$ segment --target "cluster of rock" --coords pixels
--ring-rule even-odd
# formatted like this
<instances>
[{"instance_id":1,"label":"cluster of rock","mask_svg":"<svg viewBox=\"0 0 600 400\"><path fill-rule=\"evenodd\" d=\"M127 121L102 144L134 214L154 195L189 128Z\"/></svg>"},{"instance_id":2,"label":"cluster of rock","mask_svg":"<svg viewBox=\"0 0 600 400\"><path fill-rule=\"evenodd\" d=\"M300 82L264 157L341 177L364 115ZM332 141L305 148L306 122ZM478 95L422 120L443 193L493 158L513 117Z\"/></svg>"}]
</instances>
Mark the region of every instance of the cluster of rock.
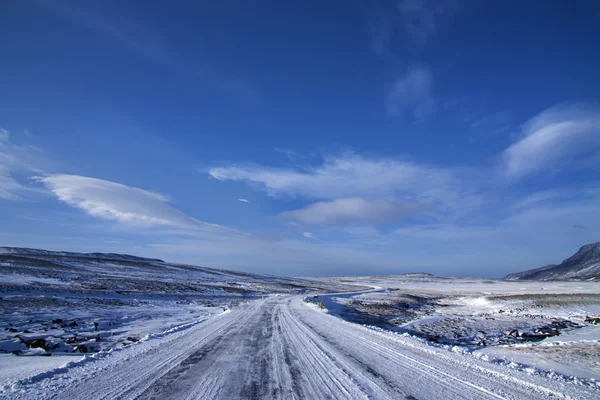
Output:
<instances>
[{"instance_id":1,"label":"cluster of rock","mask_svg":"<svg viewBox=\"0 0 600 400\"><path fill-rule=\"evenodd\" d=\"M94 330L87 329L87 332L79 332L74 329L82 325L74 320L64 320L56 318L50 321L39 324L37 329L33 328L25 329L12 326L3 328L11 335L0 339L0 353L11 353L15 355L34 355L49 356L53 353L93 353L101 351L104 341L98 331L99 323L93 322ZM140 341L138 337L129 337L121 343L125 346Z\"/></svg>"}]
</instances>

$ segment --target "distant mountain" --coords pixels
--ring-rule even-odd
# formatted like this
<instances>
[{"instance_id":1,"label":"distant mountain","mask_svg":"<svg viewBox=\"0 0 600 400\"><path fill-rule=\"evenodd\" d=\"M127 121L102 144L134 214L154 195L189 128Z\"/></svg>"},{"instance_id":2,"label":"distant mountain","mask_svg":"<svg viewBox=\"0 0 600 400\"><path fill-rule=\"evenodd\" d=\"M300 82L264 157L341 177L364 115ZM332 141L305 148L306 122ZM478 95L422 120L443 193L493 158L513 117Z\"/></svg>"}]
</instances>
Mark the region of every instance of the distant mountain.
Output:
<instances>
[{"instance_id":1,"label":"distant mountain","mask_svg":"<svg viewBox=\"0 0 600 400\"><path fill-rule=\"evenodd\" d=\"M104 253L81 253L62 251L55 251L29 248L11 247L0 247L0 254L7 254L29 256L47 256L81 258L88 258L110 260L129 261L164 262L163 260L140 257L126 254Z\"/></svg>"},{"instance_id":2,"label":"distant mountain","mask_svg":"<svg viewBox=\"0 0 600 400\"><path fill-rule=\"evenodd\" d=\"M358 286L307 278L282 277L245 272L166 262L159 259L147 258L124 254L104 253L83 253L12 247L0 247L0 293L19 293L24 290L51 290L57 293L68 289L91 295L111 295L115 293L126 296L146 295L151 296L254 296L273 293L326 292L338 292L362 290Z\"/></svg>"},{"instance_id":3,"label":"distant mountain","mask_svg":"<svg viewBox=\"0 0 600 400\"><path fill-rule=\"evenodd\" d=\"M550 265L543 267L507 275L504 279L513 280L600 280L600 242L586 244L580 248L578 252L558 265Z\"/></svg>"}]
</instances>

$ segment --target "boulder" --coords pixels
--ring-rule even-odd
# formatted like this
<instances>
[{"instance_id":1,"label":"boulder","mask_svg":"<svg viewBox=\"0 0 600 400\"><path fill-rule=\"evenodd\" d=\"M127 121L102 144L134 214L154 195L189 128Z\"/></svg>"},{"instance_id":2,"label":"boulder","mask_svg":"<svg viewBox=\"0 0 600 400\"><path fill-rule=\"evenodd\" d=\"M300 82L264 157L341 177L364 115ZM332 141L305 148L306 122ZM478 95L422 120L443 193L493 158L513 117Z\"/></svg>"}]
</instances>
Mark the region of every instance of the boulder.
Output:
<instances>
[{"instance_id":1,"label":"boulder","mask_svg":"<svg viewBox=\"0 0 600 400\"><path fill-rule=\"evenodd\" d=\"M86 345L84 344L79 344L75 349L74 351L77 352L77 351L81 353L87 353L88 351L88 349Z\"/></svg>"},{"instance_id":2,"label":"boulder","mask_svg":"<svg viewBox=\"0 0 600 400\"><path fill-rule=\"evenodd\" d=\"M33 339L26 342L26 345L31 348L45 348L46 346L46 340L43 338L35 338L37 339Z\"/></svg>"}]
</instances>

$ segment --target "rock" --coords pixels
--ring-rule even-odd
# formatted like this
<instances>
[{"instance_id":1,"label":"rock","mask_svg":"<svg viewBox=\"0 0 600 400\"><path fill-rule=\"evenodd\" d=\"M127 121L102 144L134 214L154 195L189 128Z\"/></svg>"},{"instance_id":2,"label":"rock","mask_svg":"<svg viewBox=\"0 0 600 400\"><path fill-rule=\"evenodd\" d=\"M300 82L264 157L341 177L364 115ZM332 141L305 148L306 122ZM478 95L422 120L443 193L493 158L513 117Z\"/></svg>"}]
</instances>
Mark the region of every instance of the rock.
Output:
<instances>
[{"instance_id":1,"label":"rock","mask_svg":"<svg viewBox=\"0 0 600 400\"><path fill-rule=\"evenodd\" d=\"M77 346L74 351L76 352L79 351L81 353L87 353L88 351L88 349L86 345L85 344L81 344Z\"/></svg>"},{"instance_id":2,"label":"rock","mask_svg":"<svg viewBox=\"0 0 600 400\"><path fill-rule=\"evenodd\" d=\"M70 321L72 322L68 325L71 327L75 327L78 326L77 322L75 321Z\"/></svg>"},{"instance_id":3,"label":"rock","mask_svg":"<svg viewBox=\"0 0 600 400\"><path fill-rule=\"evenodd\" d=\"M439 343L439 337L435 336L428 336L427 339L430 342Z\"/></svg>"},{"instance_id":4,"label":"rock","mask_svg":"<svg viewBox=\"0 0 600 400\"><path fill-rule=\"evenodd\" d=\"M15 328L12 327L8 329L9 331L10 332L14 332L12 333L17 332L19 331Z\"/></svg>"},{"instance_id":5,"label":"rock","mask_svg":"<svg viewBox=\"0 0 600 400\"><path fill-rule=\"evenodd\" d=\"M60 343L55 343L47 342L46 346L42 347L45 349L43 350L49 351L57 349L60 345Z\"/></svg>"},{"instance_id":6,"label":"rock","mask_svg":"<svg viewBox=\"0 0 600 400\"><path fill-rule=\"evenodd\" d=\"M134 337L127 337L127 340L132 342L135 343L139 341L141 339Z\"/></svg>"},{"instance_id":7,"label":"rock","mask_svg":"<svg viewBox=\"0 0 600 400\"><path fill-rule=\"evenodd\" d=\"M520 337L519 331L516 329L511 330L508 334L508 336L516 337Z\"/></svg>"},{"instance_id":8,"label":"rock","mask_svg":"<svg viewBox=\"0 0 600 400\"><path fill-rule=\"evenodd\" d=\"M78 340L76 336L72 336L74 337L68 337L66 343L69 344L73 344L77 342Z\"/></svg>"},{"instance_id":9,"label":"rock","mask_svg":"<svg viewBox=\"0 0 600 400\"><path fill-rule=\"evenodd\" d=\"M51 321L52 323L56 324L60 324L64 321L61 319L55 319Z\"/></svg>"},{"instance_id":10,"label":"rock","mask_svg":"<svg viewBox=\"0 0 600 400\"><path fill-rule=\"evenodd\" d=\"M589 317L589 316L585 318L585 322L587 323L590 323L594 325L600 324L600 318L594 317Z\"/></svg>"},{"instance_id":11,"label":"rock","mask_svg":"<svg viewBox=\"0 0 600 400\"><path fill-rule=\"evenodd\" d=\"M26 342L26 345L31 348L45 348L46 346L46 340L42 338L36 338L38 339L33 339L29 341Z\"/></svg>"},{"instance_id":12,"label":"rock","mask_svg":"<svg viewBox=\"0 0 600 400\"><path fill-rule=\"evenodd\" d=\"M23 353L22 350L20 350L16 349L18 350L14 350L10 353L17 356L18 356L22 354Z\"/></svg>"}]
</instances>

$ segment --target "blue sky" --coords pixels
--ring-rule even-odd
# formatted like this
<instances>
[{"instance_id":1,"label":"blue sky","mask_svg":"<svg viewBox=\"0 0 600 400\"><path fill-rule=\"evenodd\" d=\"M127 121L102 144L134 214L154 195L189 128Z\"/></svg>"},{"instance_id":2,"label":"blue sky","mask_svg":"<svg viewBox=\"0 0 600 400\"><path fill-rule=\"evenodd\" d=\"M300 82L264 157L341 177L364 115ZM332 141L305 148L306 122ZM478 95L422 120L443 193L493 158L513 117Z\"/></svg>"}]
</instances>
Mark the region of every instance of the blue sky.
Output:
<instances>
[{"instance_id":1,"label":"blue sky","mask_svg":"<svg viewBox=\"0 0 600 400\"><path fill-rule=\"evenodd\" d=\"M587 242L600 240L600 59L596 40L600 35L600 6L592 1L521 2L433 1L427 0L298 2L143 2L25 1L2 5L0 17L4 40L0 41L0 244L77 251L125 252L208 266L284 275L361 275L426 271L443 275L501 276L509 272L561 261Z\"/></svg>"}]
</instances>

